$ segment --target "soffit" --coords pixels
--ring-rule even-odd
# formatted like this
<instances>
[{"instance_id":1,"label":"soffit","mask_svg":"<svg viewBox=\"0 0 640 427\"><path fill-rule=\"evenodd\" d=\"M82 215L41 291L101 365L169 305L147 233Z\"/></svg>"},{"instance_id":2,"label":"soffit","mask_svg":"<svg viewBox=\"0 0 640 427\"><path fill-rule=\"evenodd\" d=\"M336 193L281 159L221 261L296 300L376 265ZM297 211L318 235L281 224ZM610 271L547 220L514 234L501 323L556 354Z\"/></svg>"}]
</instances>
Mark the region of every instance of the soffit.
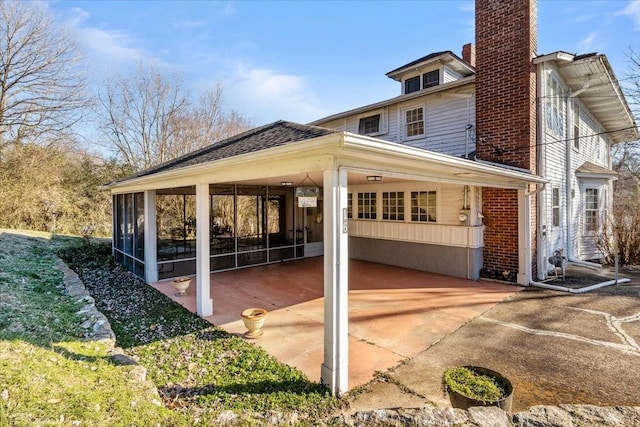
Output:
<instances>
[{"instance_id":1,"label":"soffit","mask_svg":"<svg viewBox=\"0 0 640 427\"><path fill-rule=\"evenodd\" d=\"M580 91L577 97L598 121L605 127L605 131L610 132L611 140L615 143L639 139L637 125L616 78L605 56L597 54L575 56L572 61L558 61L558 67L562 76L569 85L572 93Z\"/></svg>"}]
</instances>

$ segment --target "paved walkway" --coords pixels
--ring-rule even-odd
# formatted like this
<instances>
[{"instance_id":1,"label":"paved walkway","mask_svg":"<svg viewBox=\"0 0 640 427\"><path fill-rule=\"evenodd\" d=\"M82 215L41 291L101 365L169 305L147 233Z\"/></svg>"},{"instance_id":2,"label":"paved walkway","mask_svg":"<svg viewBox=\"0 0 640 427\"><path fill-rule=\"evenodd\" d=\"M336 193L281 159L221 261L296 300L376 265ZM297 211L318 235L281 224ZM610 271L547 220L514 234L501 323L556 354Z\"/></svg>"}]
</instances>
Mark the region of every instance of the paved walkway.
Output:
<instances>
[{"instance_id":1,"label":"paved walkway","mask_svg":"<svg viewBox=\"0 0 640 427\"><path fill-rule=\"evenodd\" d=\"M361 261L351 260L349 264L349 380L350 388L370 382L377 370L383 372L405 360L416 356L469 321L520 290L518 287L481 281L477 282L429 273ZM206 319L232 333L241 334L246 330L240 318L242 310L252 307L260 307L269 310L263 336L254 342L281 361L298 368L313 380L320 380L320 367L323 360L324 314L322 282L323 266L321 257L213 274L210 283L215 313ZM152 285L190 310L195 312L195 286L190 287L188 296L176 297L169 282L160 282Z\"/></svg>"}]
</instances>

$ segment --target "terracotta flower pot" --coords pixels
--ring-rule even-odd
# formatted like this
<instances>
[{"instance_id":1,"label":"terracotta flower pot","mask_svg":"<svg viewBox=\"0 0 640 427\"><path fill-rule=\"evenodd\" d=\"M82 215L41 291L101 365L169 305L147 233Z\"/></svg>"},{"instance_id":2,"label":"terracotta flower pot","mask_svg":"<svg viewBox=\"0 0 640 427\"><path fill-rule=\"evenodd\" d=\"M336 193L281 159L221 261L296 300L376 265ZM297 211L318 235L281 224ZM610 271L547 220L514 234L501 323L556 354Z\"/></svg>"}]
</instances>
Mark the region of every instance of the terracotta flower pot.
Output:
<instances>
[{"instance_id":1,"label":"terracotta flower pot","mask_svg":"<svg viewBox=\"0 0 640 427\"><path fill-rule=\"evenodd\" d=\"M177 292L176 295L181 296L187 295L186 291L190 284L192 279L188 277L182 277L172 280L171 283Z\"/></svg>"},{"instance_id":2,"label":"terracotta flower pot","mask_svg":"<svg viewBox=\"0 0 640 427\"><path fill-rule=\"evenodd\" d=\"M244 335L246 338L253 339L261 337L263 334L262 328L264 324L266 315L268 314L267 310L260 308L251 308L244 310L241 314L245 326L248 330Z\"/></svg>"}]
</instances>

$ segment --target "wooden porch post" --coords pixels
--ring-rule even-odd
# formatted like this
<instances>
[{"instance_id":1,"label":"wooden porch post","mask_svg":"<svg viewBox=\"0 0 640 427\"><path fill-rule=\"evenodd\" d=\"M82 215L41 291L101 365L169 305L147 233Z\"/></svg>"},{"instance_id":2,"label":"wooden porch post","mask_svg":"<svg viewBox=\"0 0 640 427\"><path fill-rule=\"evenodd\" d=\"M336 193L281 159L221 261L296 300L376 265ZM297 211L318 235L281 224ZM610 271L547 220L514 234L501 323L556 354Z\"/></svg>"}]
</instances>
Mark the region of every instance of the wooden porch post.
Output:
<instances>
[{"instance_id":1,"label":"wooden porch post","mask_svg":"<svg viewBox=\"0 0 640 427\"><path fill-rule=\"evenodd\" d=\"M203 317L209 316L213 314L213 302L210 296L210 240L209 213L210 209L209 184L197 184L196 187L196 298L197 314Z\"/></svg>"},{"instance_id":2,"label":"wooden porch post","mask_svg":"<svg viewBox=\"0 0 640 427\"><path fill-rule=\"evenodd\" d=\"M144 252L145 274L145 279L146 283L158 282L157 253L157 237L156 214L156 190L146 190L144 193Z\"/></svg>"},{"instance_id":3,"label":"wooden porch post","mask_svg":"<svg viewBox=\"0 0 640 427\"><path fill-rule=\"evenodd\" d=\"M324 200L324 353L324 361L321 367L321 378L323 383L328 386L334 395L341 395L348 390L348 252L347 207L347 171L338 169L324 170L323 182Z\"/></svg>"}]
</instances>

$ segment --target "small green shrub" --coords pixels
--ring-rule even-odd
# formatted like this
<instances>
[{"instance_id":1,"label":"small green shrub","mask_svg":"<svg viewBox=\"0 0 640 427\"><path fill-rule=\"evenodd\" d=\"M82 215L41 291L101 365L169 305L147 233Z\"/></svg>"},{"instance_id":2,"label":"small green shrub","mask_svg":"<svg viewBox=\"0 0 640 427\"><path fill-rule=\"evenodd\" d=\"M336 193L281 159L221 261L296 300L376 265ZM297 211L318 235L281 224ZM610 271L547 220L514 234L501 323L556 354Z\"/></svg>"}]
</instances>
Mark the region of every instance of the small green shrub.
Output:
<instances>
[{"instance_id":1,"label":"small green shrub","mask_svg":"<svg viewBox=\"0 0 640 427\"><path fill-rule=\"evenodd\" d=\"M483 403L494 402L508 396L507 385L499 378L477 372L467 367L455 367L445 370L444 377L444 381L445 385L449 391L454 391L471 399L482 401Z\"/></svg>"}]
</instances>

